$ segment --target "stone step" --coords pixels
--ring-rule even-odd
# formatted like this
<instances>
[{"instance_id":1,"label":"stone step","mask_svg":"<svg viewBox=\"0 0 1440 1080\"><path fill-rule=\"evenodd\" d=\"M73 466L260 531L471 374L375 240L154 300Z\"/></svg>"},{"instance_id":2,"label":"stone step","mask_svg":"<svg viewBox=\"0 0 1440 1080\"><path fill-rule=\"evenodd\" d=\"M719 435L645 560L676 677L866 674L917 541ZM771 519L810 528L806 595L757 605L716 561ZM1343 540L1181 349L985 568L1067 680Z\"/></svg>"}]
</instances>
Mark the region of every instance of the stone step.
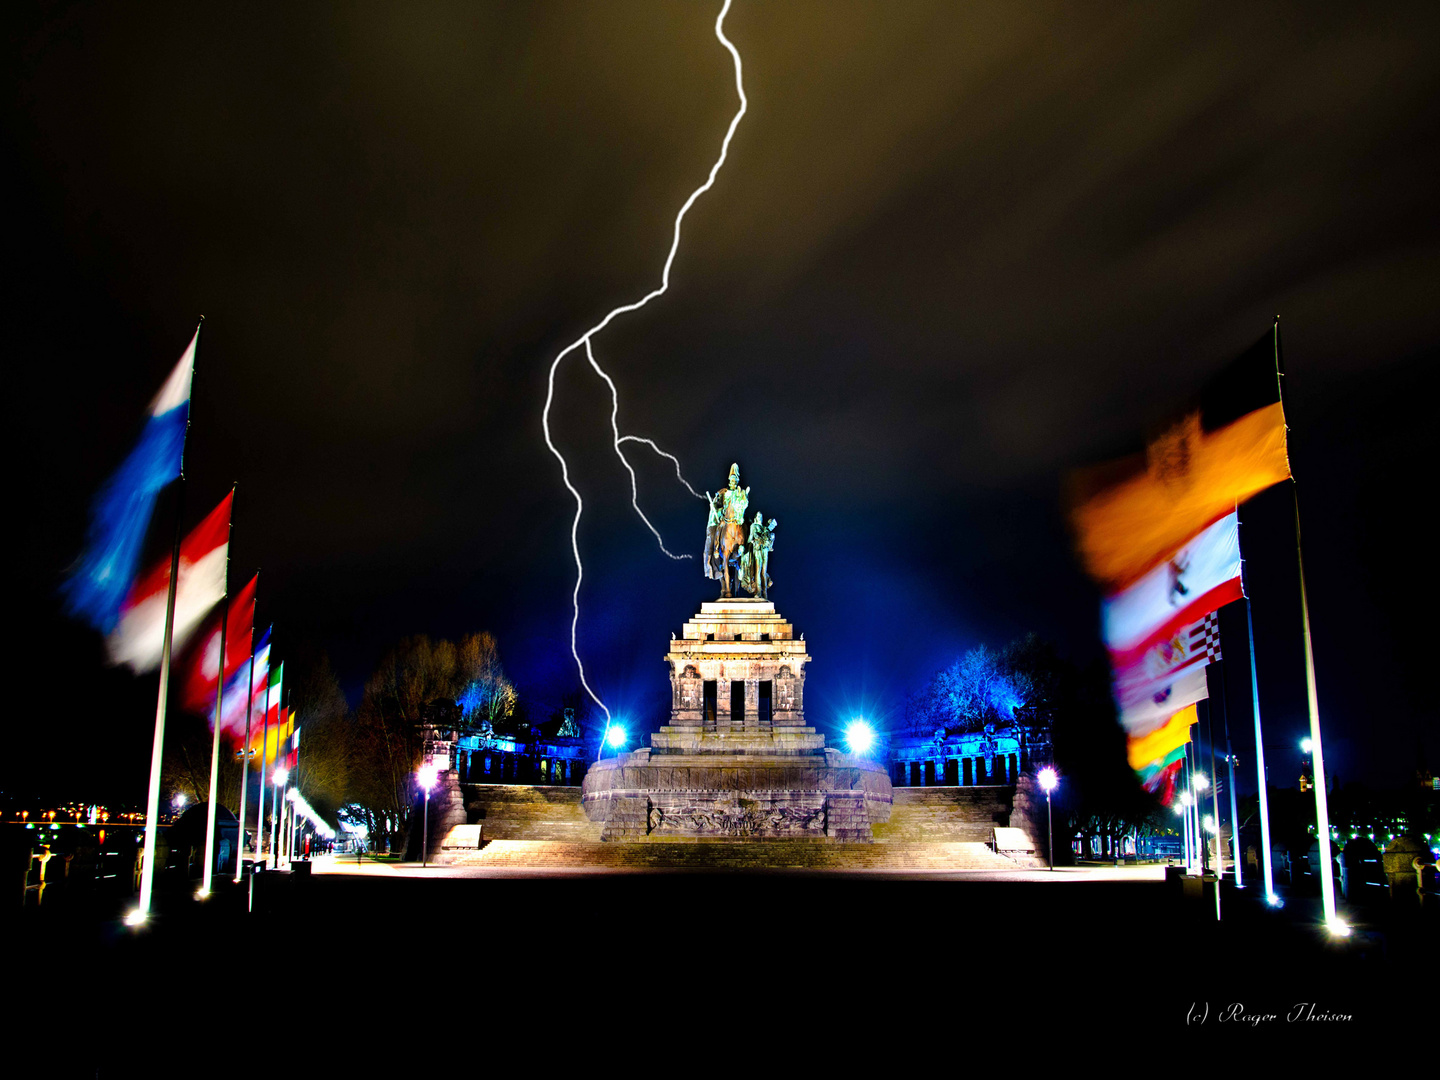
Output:
<instances>
[{"instance_id":1,"label":"stone step","mask_svg":"<svg viewBox=\"0 0 1440 1080\"><path fill-rule=\"evenodd\" d=\"M443 863L459 866L568 869L589 867L618 869L665 868L728 871L780 869L849 870L1011 870L1038 864L1035 860L1018 860L999 855L980 843L890 844L836 844L799 841L714 841L691 843L598 843L498 839L487 841L481 850L444 854Z\"/></svg>"},{"instance_id":2,"label":"stone step","mask_svg":"<svg viewBox=\"0 0 1440 1080\"><path fill-rule=\"evenodd\" d=\"M601 826L586 819L579 787L516 785L471 785L464 787L468 818L482 826L482 835L485 840L511 840L599 842Z\"/></svg>"},{"instance_id":3,"label":"stone step","mask_svg":"<svg viewBox=\"0 0 1440 1080\"><path fill-rule=\"evenodd\" d=\"M876 844L931 843L985 843L993 839L994 826L1008 823L1012 796L1011 789L997 786L894 788L890 821L872 826Z\"/></svg>"}]
</instances>

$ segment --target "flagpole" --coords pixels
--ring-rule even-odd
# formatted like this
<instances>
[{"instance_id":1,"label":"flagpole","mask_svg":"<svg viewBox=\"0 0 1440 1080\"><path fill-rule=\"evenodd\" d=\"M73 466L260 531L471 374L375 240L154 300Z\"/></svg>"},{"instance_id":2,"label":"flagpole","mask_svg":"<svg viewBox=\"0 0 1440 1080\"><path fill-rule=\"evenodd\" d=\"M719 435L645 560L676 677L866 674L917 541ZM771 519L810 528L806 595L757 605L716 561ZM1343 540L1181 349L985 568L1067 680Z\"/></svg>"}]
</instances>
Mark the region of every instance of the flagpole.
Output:
<instances>
[{"instance_id":1,"label":"flagpole","mask_svg":"<svg viewBox=\"0 0 1440 1080\"><path fill-rule=\"evenodd\" d=\"M1307 696L1317 817L1317 827L1320 861L1321 892L1326 923L1333 930L1344 932L1349 931L1337 916L1331 860L1331 847L1327 788L1324 767L1307 589L1304 569L1297 487L1291 474L1297 566L1299 579ZM1284 396L1282 359L1278 315L1274 323L1274 353L1277 393L1283 405Z\"/></svg>"},{"instance_id":2,"label":"flagpole","mask_svg":"<svg viewBox=\"0 0 1440 1080\"><path fill-rule=\"evenodd\" d=\"M1212 808L1216 837L1216 864L1214 870L1216 878L1216 917L1218 922L1222 917L1221 908L1220 883L1223 879L1224 863L1221 839L1221 817L1218 798L1218 777L1215 765L1215 755L1213 709L1207 697L1206 702L1205 732L1209 742L1210 754L1209 786L1212 793ZM1208 837L1202 827L1201 836L1204 849L1208 856Z\"/></svg>"},{"instance_id":3,"label":"flagpole","mask_svg":"<svg viewBox=\"0 0 1440 1080\"><path fill-rule=\"evenodd\" d=\"M1319 845L1321 889L1326 924L1333 929L1344 929L1339 924L1335 897L1331 858L1330 828L1318 706L1318 701L1307 593L1300 542L1300 523L1297 497L1295 501L1295 525L1306 675L1307 692Z\"/></svg>"},{"instance_id":4,"label":"flagpole","mask_svg":"<svg viewBox=\"0 0 1440 1080\"><path fill-rule=\"evenodd\" d=\"M143 922L150 914L153 892L154 867L167 699L170 669L172 637L178 580L178 567L182 536L184 480L183 463L177 491L176 524L170 567L155 726L152 745L152 757L147 800L146 823L143 847L139 902L137 908L126 920L133 925Z\"/></svg>"},{"instance_id":5,"label":"flagpole","mask_svg":"<svg viewBox=\"0 0 1440 1080\"><path fill-rule=\"evenodd\" d=\"M217 821L217 810L219 757L225 671L226 643L230 599L228 595L228 535L225 576L226 592L222 606L219 648L219 663L217 677L217 699L214 718L215 731L212 740L212 753L207 803L205 857L200 894L201 899L209 895L213 879L214 853L214 837Z\"/></svg>"},{"instance_id":6,"label":"flagpole","mask_svg":"<svg viewBox=\"0 0 1440 1080\"><path fill-rule=\"evenodd\" d=\"M280 838L279 823L284 814L284 785L275 785L272 777L272 804L271 859L274 869L279 869L279 853L277 842ZM282 699L277 704L277 752L274 759L278 769L281 726L280 719L284 711L282 686Z\"/></svg>"},{"instance_id":7,"label":"flagpole","mask_svg":"<svg viewBox=\"0 0 1440 1080\"><path fill-rule=\"evenodd\" d=\"M238 483L232 485L232 507L227 529L225 568L223 580L225 591L221 617L217 682L217 695L208 797L204 868L202 875L201 898L208 896L211 891L215 858L214 841L218 811L217 805L223 699L225 675L228 621L230 602L228 589L229 540L233 535L233 499Z\"/></svg>"},{"instance_id":8,"label":"flagpole","mask_svg":"<svg viewBox=\"0 0 1440 1080\"><path fill-rule=\"evenodd\" d=\"M267 664L265 710L262 731L262 744L260 752L259 789L257 812L257 868L264 869L264 812L266 769L266 754L268 747L268 737L270 693L272 682L271 672L274 664Z\"/></svg>"},{"instance_id":9,"label":"flagpole","mask_svg":"<svg viewBox=\"0 0 1440 1080\"><path fill-rule=\"evenodd\" d=\"M1230 808L1232 828L1232 861L1235 888L1243 888L1242 869L1243 856L1241 846L1235 778L1234 759L1228 727L1228 680L1226 676L1225 664L1223 658L1216 662L1220 668L1222 687L1222 714L1229 782Z\"/></svg>"},{"instance_id":10,"label":"flagpole","mask_svg":"<svg viewBox=\"0 0 1440 1080\"><path fill-rule=\"evenodd\" d=\"M1255 640L1251 602L1247 596L1245 601L1249 647L1250 675L1255 734L1256 764L1258 783L1261 826L1262 865L1266 899L1273 904L1278 900L1274 890L1267 788L1267 778L1258 688L1258 677L1255 654Z\"/></svg>"},{"instance_id":11,"label":"flagpole","mask_svg":"<svg viewBox=\"0 0 1440 1080\"><path fill-rule=\"evenodd\" d=\"M175 539L173 543L167 597L155 731L153 736L151 771L147 796L146 827L143 848L139 904L126 921L136 926L149 916L153 894L154 866L165 724L175 607L178 583L178 567L182 536L184 492L184 449L190 423L190 410L187 402L185 429L182 439L177 494ZM198 356L198 336L205 318L201 316L198 323L193 344ZM191 376L193 397L194 357L192 355Z\"/></svg>"},{"instance_id":12,"label":"flagpole","mask_svg":"<svg viewBox=\"0 0 1440 1080\"><path fill-rule=\"evenodd\" d=\"M237 838L235 883L239 884L243 877L243 845L246 819L248 788L248 767L251 720L253 703L254 649L254 620L252 614L251 640L247 683L246 720L241 753L242 771L240 786L240 804L238 817L239 831ZM258 569L256 580L258 595Z\"/></svg>"}]
</instances>

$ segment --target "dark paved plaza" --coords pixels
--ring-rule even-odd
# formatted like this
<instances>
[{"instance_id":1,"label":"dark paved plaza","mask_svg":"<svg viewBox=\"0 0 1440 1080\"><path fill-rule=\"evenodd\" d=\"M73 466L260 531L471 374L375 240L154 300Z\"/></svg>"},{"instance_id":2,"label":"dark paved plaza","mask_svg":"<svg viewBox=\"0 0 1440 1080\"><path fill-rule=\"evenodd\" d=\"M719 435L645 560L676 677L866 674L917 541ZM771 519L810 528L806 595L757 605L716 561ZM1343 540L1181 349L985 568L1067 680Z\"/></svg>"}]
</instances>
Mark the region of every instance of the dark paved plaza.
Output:
<instances>
[{"instance_id":1,"label":"dark paved plaza","mask_svg":"<svg viewBox=\"0 0 1440 1080\"><path fill-rule=\"evenodd\" d=\"M333 1042L350 1038L360 1063L365 1045L438 1045L464 1059L467 1038L481 1061L490 1039L537 1038L562 1061L576 1061L584 1046L648 1027L647 1039L685 1042L688 1018L720 1014L754 1023L760 1044L791 1045L817 1031L846 1033L896 1055L934 1039L943 1055L1005 1035L1019 1053L1137 1045L1174 1046L1187 1027L1275 1040L1300 1039L1303 1023L1383 1032L1421 1014L1436 963L1434 926L1384 911L1344 942L1326 942L1318 929L1318 900L1292 899L1282 911L1262 911L1248 895L1224 894L1225 920L1218 926L1149 870L1070 869L1044 874L889 874L457 871L351 864L341 873L321 859L313 875L262 874L249 913L245 889L227 888L203 905L173 891L161 895L158 915L139 933L125 928L113 903L18 911L4 923L8 968L25 974L25 998L36 1008L75 996L132 1007L151 1001L176 1039L203 1038L215 1013L251 1000L248 1023L273 1005L278 1034L293 1025ZM99 1036L73 1050L102 1064L113 1044ZM1349 1021L1286 1020L1306 1003L1309 1016L1342 1013ZM772 1022L782 1014L806 1019L797 1026Z\"/></svg>"}]
</instances>

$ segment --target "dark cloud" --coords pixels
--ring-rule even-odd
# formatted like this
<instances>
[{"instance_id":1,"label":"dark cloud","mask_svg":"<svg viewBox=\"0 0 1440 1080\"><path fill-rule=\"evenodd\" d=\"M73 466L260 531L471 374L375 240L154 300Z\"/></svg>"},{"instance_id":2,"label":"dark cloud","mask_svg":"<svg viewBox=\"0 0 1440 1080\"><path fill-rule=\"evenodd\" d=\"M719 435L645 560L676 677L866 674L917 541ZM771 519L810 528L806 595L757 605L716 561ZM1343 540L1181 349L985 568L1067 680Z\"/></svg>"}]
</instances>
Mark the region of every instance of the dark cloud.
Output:
<instances>
[{"instance_id":1,"label":"dark cloud","mask_svg":"<svg viewBox=\"0 0 1440 1080\"><path fill-rule=\"evenodd\" d=\"M1437 342L1434 188L1440 72L1428 56L1438 24L1432 5L740 4L727 25L743 55L750 105L727 166L688 219L670 295L602 335L596 351L622 388L621 425L679 453L696 485L714 487L738 459L760 507L779 518L775 599L816 645L815 702L896 698L957 649L1038 628L1079 658L1095 654L1093 594L1070 559L1056 499L1066 468L1121 449L1282 314L1327 714L1346 738L1366 725L1375 682L1383 681L1398 740L1351 739L1343 772L1396 776L1431 709L1404 649L1409 568L1391 553L1413 546L1413 465L1434 449L1415 410ZM545 372L555 353L608 309L656 285L676 208L708 170L735 105L728 57L712 37L713 4L349 5L233 10L157 4L8 10L7 168L18 196L11 320L28 560L22 609L44 632L25 655L27 665L98 665L54 611L54 582L79 545L87 496L122 454L148 399L202 312L207 316L189 460L193 506L240 480L234 561L265 567L263 610L286 634L327 645L352 685L397 635L492 627L522 680L543 687L567 678L570 503L539 434ZM581 526L587 569L581 637L598 688L642 712L663 707L662 643L709 590L690 564L671 564L625 507L629 480L607 451L608 391L576 356L557 379L556 432L594 509ZM700 514L665 462L637 449L643 507L681 550L699 550ZM96 673L84 685L114 697L115 677ZM1277 540L1274 579L1294 575Z\"/></svg>"}]
</instances>

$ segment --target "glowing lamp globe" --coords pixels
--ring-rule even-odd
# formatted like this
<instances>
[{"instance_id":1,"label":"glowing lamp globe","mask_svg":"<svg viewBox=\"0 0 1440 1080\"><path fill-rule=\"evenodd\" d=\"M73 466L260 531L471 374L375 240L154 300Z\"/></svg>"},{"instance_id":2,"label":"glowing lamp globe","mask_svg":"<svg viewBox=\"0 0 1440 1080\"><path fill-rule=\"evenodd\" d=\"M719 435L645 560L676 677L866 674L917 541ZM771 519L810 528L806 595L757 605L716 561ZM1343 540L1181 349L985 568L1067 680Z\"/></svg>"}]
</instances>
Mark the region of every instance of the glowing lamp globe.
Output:
<instances>
[{"instance_id":1,"label":"glowing lamp globe","mask_svg":"<svg viewBox=\"0 0 1440 1080\"><path fill-rule=\"evenodd\" d=\"M868 753L874 746L876 739L874 729L862 718L857 718L847 726L845 734L846 741L851 753L861 755Z\"/></svg>"},{"instance_id":2,"label":"glowing lamp globe","mask_svg":"<svg viewBox=\"0 0 1440 1080\"><path fill-rule=\"evenodd\" d=\"M607 733L606 740L612 748L618 749L626 744L627 740L627 735L623 726L619 725L612 725Z\"/></svg>"},{"instance_id":3,"label":"glowing lamp globe","mask_svg":"<svg viewBox=\"0 0 1440 1080\"><path fill-rule=\"evenodd\" d=\"M288 769L283 766L275 768L272 777L275 786L283 786L287 784L288 780Z\"/></svg>"},{"instance_id":4,"label":"glowing lamp globe","mask_svg":"<svg viewBox=\"0 0 1440 1080\"><path fill-rule=\"evenodd\" d=\"M1039 772L1037 776L1038 781L1041 787L1047 794L1055 789L1058 785L1058 776L1054 768L1046 767Z\"/></svg>"},{"instance_id":5,"label":"glowing lamp globe","mask_svg":"<svg viewBox=\"0 0 1440 1080\"><path fill-rule=\"evenodd\" d=\"M1303 753L1310 754L1313 749L1313 740L1307 737L1301 740L1300 747Z\"/></svg>"},{"instance_id":6,"label":"glowing lamp globe","mask_svg":"<svg viewBox=\"0 0 1440 1080\"><path fill-rule=\"evenodd\" d=\"M1206 790L1209 785L1209 779L1203 774L1197 773L1194 778L1194 785L1197 790L1202 791Z\"/></svg>"},{"instance_id":7,"label":"glowing lamp globe","mask_svg":"<svg viewBox=\"0 0 1440 1080\"><path fill-rule=\"evenodd\" d=\"M438 779L438 770L432 765L422 767L417 773L417 781L420 787L428 791L435 786Z\"/></svg>"}]
</instances>

